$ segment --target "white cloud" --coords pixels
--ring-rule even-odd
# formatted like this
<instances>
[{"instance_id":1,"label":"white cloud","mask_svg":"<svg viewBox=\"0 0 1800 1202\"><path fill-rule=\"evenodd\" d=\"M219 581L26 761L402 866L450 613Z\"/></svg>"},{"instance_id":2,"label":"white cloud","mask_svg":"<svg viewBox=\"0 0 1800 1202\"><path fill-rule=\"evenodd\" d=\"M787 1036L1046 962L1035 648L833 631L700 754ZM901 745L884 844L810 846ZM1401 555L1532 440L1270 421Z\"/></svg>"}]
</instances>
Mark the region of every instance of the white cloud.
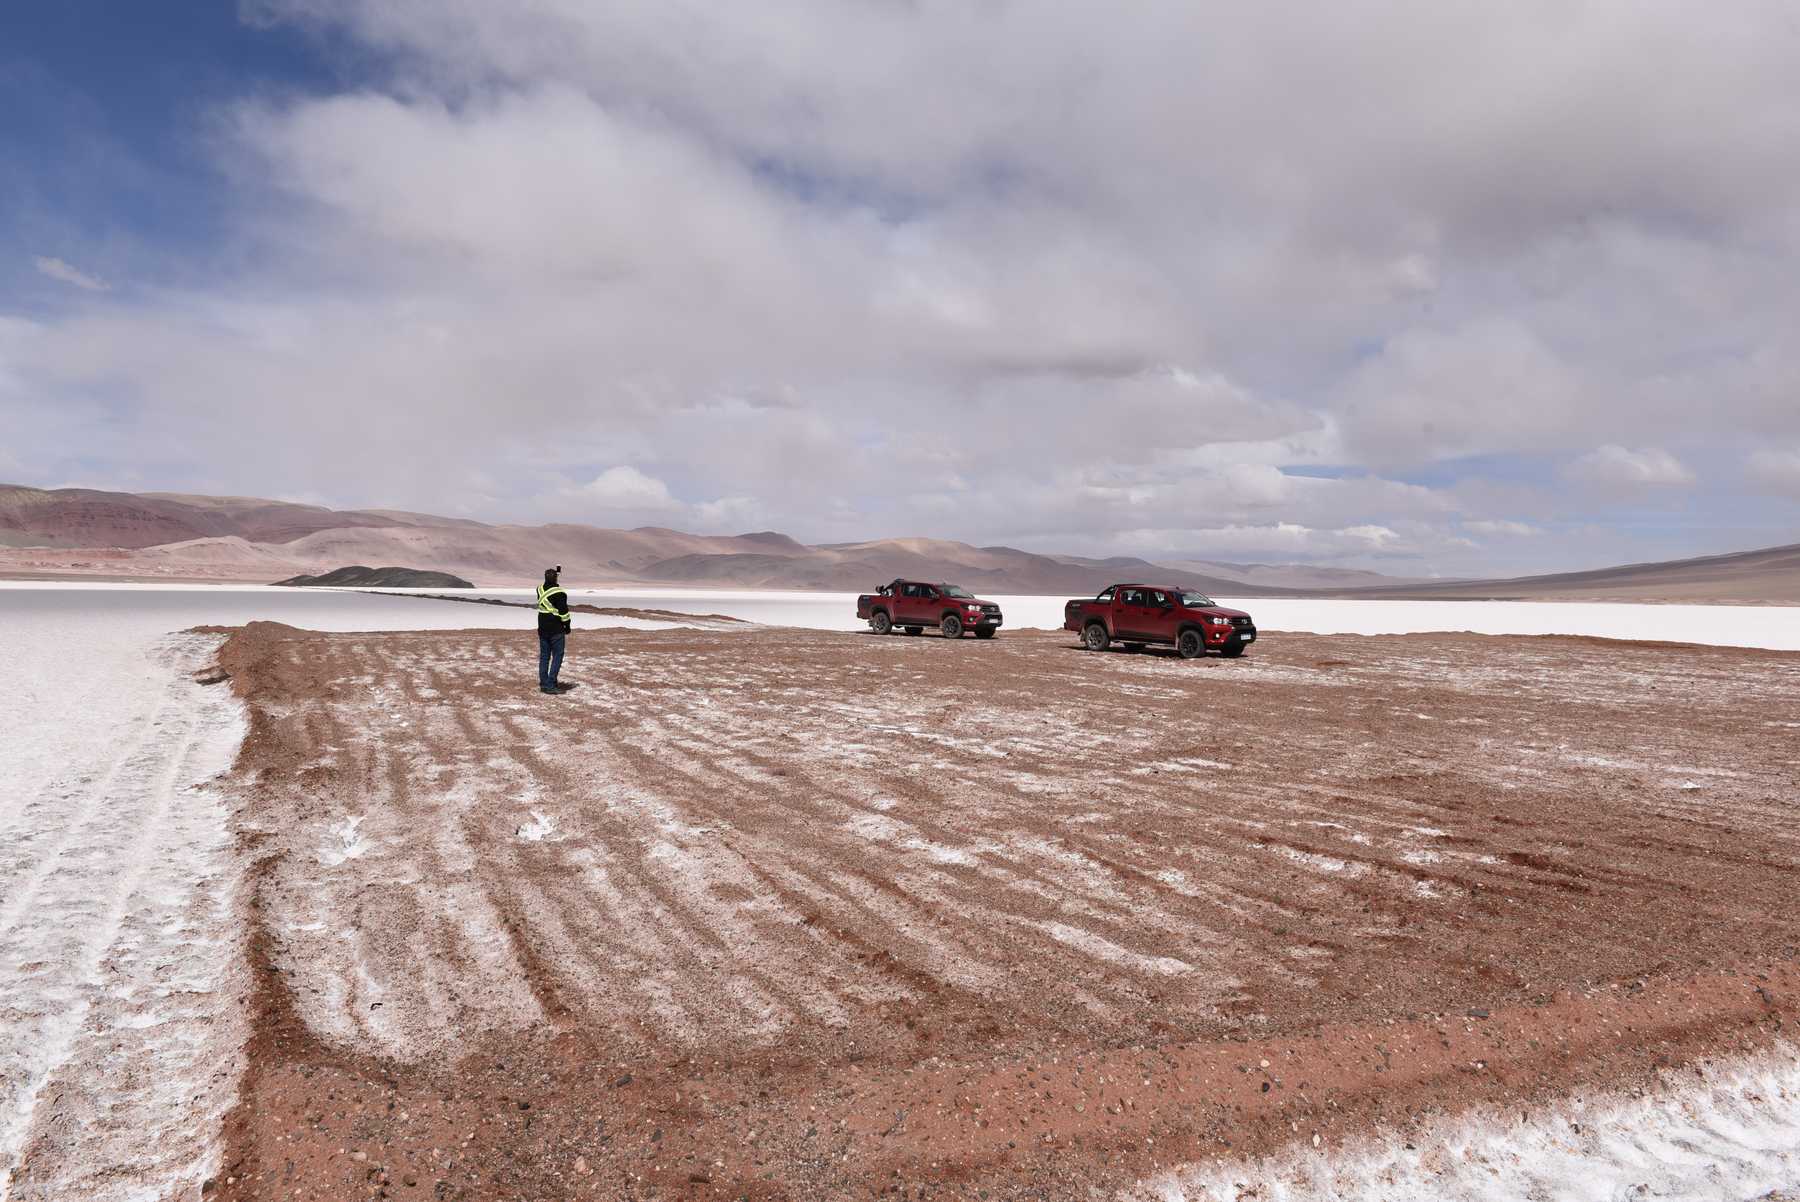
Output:
<instances>
[{"instance_id":1,"label":"white cloud","mask_svg":"<svg viewBox=\"0 0 1800 1202\"><path fill-rule=\"evenodd\" d=\"M1765 449L1751 453L1746 460L1746 476L1755 488L1771 494L1800 500L1800 449L1794 450Z\"/></svg>"},{"instance_id":2,"label":"white cloud","mask_svg":"<svg viewBox=\"0 0 1800 1202\"><path fill-rule=\"evenodd\" d=\"M1462 522L1463 528L1474 533L1491 536L1526 537L1536 536L1543 533L1542 529L1524 522L1506 519L1475 519Z\"/></svg>"},{"instance_id":3,"label":"white cloud","mask_svg":"<svg viewBox=\"0 0 1800 1202\"><path fill-rule=\"evenodd\" d=\"M224 472L235 491L282 490L505 519L607 515L713 528L769 526L821 541L916 532L1102 554L1147 530L1187 552L1204 530L1294 554L1456 556L1462 530L1533 556L1606 554L1568 532L1605 511L1606 494L1683 483L1719 505L1725 485L1687 472L1663 447L1699 464L1800 439L1791 326L1800 255L1800 148L1787 119L1800 103L1786 0L1741 0L1725 18L1683 0L1593 0L1546 18L1540 6L1364 0L1305 7L1229 4L879 4L784 0L754 6L554 0L487 5L418 0L251 0L276 37L322 26L364 53L341 89L280 96L259 89L210 124L232 189L214 258L167 270L185 289L141 289L53 320L7 355L0 421L43 476L155 470L169 486ZM639 465L568 491L595 463ZM1519 539L1495 514L1555 524ZM1564 480L1553 465L1596 446Z\"/></svg>"},{"instance_id":4,"label":"white cloud","mask_svg":"<svg viewBox=\"0 0 1800 1202\"><path fill-rule=\"evenodd\" d=\"M682 508L664 482L629 465L620 465L608 469L574 492L580 501L603 512L623 511L638 512L673 512Z\"/></svg>"},{"instance_id":5,"label":"white cloud","mask_svg":"<svg viewBox=\"0 0 1800 1202\"><path fill-rule=\"evenodd\" d=\"M1692 472L1667 451L1659 448L1630 449L1616 444L1606 444L1578 458L1567 468L1570 478L1607 489L1628 491L1649 488L1690 487L1696 479Z\"/></svg>"},{"instance_id":6,"label":"white cloud","mask_svg":"<svg viewBox=\"0 0 1800 1202\"><path fill-rule=\"evenodd\" d=\"M1145 528L1126 532L1119 538L1121 549L1148 556L1193 555L1212 557L1252 557L1305 560L1334 560L1357 556L1408 556L1444 542L1431 535L1415 540L1385 526L1367 525L1338 528L1315 528L1292 522L1279 522L1267 525L1236 525L1196 529Z\"/></svg>"},{"instance_id":7,"label":"white cloud","mask_svg":"<svg viewBox=\"0 0 1800 1202\"><path fill-rule=\"evenodd\" d=\"M85 272L59 258L39 256L34 259L35 268L45 276L87 291L102 292L110 290L110 285L98 277Z\"/></svg>"}]
</instances>

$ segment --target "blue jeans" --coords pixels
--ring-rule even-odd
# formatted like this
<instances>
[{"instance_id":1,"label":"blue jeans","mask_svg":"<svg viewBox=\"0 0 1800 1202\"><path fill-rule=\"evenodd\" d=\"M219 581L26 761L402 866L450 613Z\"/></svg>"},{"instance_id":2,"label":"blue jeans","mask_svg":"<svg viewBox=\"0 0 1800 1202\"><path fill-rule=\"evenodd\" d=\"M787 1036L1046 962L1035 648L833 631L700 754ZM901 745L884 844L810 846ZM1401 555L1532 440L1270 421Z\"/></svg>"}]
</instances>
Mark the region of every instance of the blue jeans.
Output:
<instances>
[{"instance_id":1,"label":"blue jeans","mask_svg":"<svg viewBox=\"0 0 1800 1202\"><path fill-rule=\"evenodd\" d=\"M566 632L546 633L540 631L539 683L542 690L555 687L564 655L566 639Z\"/></svg>"}]
</instances>

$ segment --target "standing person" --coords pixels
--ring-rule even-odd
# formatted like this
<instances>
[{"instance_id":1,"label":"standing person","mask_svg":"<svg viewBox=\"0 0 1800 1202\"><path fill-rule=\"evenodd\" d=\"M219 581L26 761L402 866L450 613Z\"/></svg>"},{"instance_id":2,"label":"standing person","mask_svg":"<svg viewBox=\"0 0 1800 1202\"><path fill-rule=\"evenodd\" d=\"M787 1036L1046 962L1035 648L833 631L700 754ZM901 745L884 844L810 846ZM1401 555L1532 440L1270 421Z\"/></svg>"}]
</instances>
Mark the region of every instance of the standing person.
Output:
<instances>
[{"instance_id":1,"label":"standing person","mask_svg":"<svg viewBox=\"0 0 1800 1202\"><path fill-rule=\"evenodd\" d=\"M567 634L571 624L566 592L559 583L560 566L545 571L543 584L537 588L537 613L540 654L539 661L539 690L547 695L561 692L558 676L564 656Z\"/></svg>"}]
</instances>

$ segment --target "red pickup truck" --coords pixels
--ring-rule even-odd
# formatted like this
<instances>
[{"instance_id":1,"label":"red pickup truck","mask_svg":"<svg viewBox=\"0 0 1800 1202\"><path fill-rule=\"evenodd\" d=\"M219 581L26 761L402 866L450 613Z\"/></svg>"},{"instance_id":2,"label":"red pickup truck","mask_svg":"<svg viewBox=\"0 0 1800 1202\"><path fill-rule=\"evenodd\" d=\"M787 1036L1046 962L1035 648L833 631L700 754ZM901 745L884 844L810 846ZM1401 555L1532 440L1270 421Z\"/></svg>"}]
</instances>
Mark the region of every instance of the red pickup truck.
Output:
<instances>
[{"instance_id":1,"label":"red pickup truck","mask_svg":"<svg viewBox=\"0 0 1800 1202\"><path fill-rule=\"evenodd\" d=\"M1210 598L1191 590L1135 584L1118 584L1099 593L1095 598L1070 600L1065 605L1065 629L1078 633L1088 650L1105 651L1115 639L1123 643L1127 651L1139 651L1148 643L1173 644L1184 658L1196 658L1213 649L1228 657L1237 658L1257 636L1250 614L1216 605Z\"/></svg>"},{"instance_id":2,"label":"red pickup truck","mask_svg":"<svg viewBox=\"0 0 1800 1202\"><path fill-rule=\"evenodd\" d=\"M917 635L927 626L936 626L946 638L959 638L970 629L980 639L991 639L1002 623L1002 612L998 604L975 597L959 586L897 579L872 594L858 596L857 617L868 622L876 634L887 634L902 628L909 635Z\"/></svg>"}]
</instances>

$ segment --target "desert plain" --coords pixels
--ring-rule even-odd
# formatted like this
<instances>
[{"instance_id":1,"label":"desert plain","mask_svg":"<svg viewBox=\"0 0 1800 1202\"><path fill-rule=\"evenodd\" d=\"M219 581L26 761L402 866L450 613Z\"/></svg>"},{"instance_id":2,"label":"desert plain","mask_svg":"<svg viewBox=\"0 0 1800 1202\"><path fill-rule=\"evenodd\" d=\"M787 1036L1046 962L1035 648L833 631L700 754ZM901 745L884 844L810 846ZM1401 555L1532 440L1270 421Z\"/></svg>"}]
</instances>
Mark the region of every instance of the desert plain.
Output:
<instances>
[{"instance_id":1,"label":"desert plain","mask_svg":"<svg viewBox=\"0 0 1800 1202\"><path fill-rule=\"evenodd\" d=\"M1564 1197L1611 1184L1647 1196L1751 1198L1800 1182L1800 916L1800 653L1687 644L1425 633L1371 637L1271 632L1241 661L1085 651L1061 631L1008 630L990 644L704 621L641 609L577 622L562 697L536 692L532 634L503 609L383 598L493 629L317 630L267 620L199 627L157 646L167 700L55 822L47 795L14 816L38 832L0 858L8 1031L10 1197L405 1198L915 1198ZM176 728L187 758L144 767L170 785L137 810L106 794Z\"/></svg>"}]
</instances>

